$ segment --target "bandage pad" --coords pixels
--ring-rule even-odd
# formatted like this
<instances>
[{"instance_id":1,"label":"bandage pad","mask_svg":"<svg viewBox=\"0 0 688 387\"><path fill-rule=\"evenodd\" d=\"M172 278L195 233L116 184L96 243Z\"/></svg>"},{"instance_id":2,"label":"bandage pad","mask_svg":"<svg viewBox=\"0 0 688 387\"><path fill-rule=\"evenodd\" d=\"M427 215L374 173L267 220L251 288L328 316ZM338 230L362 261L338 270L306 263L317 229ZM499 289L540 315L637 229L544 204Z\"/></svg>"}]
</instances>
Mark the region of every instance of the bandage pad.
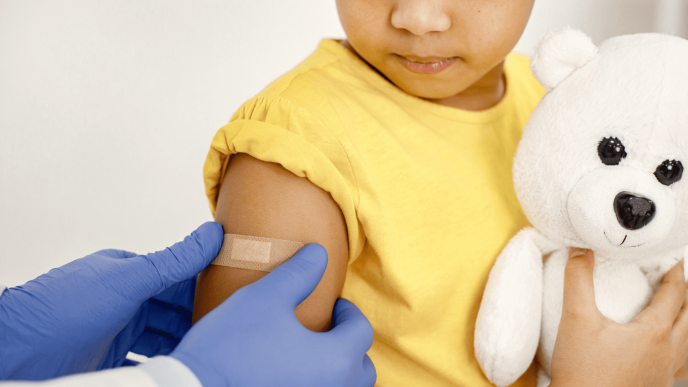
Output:
<instances>
[{"instance_id":1,"label":"bandage pad","mask_svg":"<svg viewBox=\"0 0 688 387\"><path fill-rule=\"evenodd\" d=\"M232 234L225 234L222 247L216 259L210 264L254 270L270 272L279 265L290 258L304 246L303 243L278 239Z\"/></svg>"}]
</instances>

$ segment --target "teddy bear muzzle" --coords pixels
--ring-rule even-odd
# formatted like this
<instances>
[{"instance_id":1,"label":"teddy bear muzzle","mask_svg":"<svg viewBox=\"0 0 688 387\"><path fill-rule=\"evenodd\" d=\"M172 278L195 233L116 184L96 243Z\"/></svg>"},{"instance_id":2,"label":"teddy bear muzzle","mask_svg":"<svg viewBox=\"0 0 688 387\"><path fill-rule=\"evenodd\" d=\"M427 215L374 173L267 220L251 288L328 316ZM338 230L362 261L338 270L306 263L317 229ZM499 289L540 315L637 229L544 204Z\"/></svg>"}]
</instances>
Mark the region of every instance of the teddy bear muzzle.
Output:
<instances>
[{"instance_id":1,"label":"teddy bear muzzle","mask_svg":"<svg viewBox=\"0 0 688 387\"><path fill-rule=\"evenodd\" d=\"M602 165L581 176L567 195L566 207L571 227L576 234L568 236L572 241L580 237L580 244L594 250L596 254L604 254L608 257L614 255L622 256L627 260L631 253L625 250L644 246L637 253L638 258L643 257L644 251L661 246L673 246L672 241L666 241L667 236L673 228L677 210L672 188L659 183L653 174L632 167L621 165L612 166Z\"/></svg>"},{"instance_id":2,"label":"teddy bear muzzle","mask_svg":"<svg viewBox=\"0 0 688 387\"><path fill-rule=\"evenodd\" d=\"M643 228L653 220L656 210L655 204L650 199L627 192L621 192L614 198L614 207L617 219L620 225L626 229L631 230L637 230Z\"/></svg>"}]
</instances>

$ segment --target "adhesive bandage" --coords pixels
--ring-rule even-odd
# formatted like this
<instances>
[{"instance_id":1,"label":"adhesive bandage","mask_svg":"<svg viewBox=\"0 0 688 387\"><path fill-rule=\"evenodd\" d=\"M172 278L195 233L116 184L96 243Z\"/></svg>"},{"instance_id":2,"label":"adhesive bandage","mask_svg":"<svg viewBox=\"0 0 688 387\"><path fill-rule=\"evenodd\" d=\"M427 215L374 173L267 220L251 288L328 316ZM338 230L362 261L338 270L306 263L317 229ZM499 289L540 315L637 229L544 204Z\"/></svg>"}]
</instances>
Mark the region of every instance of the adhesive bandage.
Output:
<instances>
[{"instance_id":1,"label":"adhesive bandage","mask_svg":"<svg viewBox=\"0 0 688 387\"><path fill-rule=\"evenodd\" d=\"M278 239L240 235L236 234L225 234L223 243L220 251L216 258L211 264L225 266L269 272L290 258L304 246L303 243Z\"/></svg>"}]
</instances>

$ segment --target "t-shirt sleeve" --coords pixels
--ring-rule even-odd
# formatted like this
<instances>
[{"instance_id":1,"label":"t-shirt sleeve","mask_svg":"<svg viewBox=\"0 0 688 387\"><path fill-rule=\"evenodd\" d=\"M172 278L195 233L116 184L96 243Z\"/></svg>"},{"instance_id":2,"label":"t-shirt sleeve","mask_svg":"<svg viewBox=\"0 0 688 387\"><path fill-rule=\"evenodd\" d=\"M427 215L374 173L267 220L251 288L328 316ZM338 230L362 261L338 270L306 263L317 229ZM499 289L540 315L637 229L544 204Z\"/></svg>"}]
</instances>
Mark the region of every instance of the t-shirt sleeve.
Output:
<instances>
[{"instance_id":1,"label":"t-shirt sleeve","mask_svg":"<svg viewBox=\"0 0 688 387\"><path fill-rule=\"evenodd\" d=\"M277 163L297 176L304 177L317 186L330 194L341 210L347 227L349 254L348 261L350 265L361 253L365 240L362 226L357 217L359 197L354 174L348 157L340 142L333 134L325 120L293 101L277 96L262 96L248 101L237 111L228 124L219 129L213 139L204 167L204 179L206 194L210 204L211 212L215 215L219 190L231 154L244 153L263 161Z\"/></svg>"}]
</instances>

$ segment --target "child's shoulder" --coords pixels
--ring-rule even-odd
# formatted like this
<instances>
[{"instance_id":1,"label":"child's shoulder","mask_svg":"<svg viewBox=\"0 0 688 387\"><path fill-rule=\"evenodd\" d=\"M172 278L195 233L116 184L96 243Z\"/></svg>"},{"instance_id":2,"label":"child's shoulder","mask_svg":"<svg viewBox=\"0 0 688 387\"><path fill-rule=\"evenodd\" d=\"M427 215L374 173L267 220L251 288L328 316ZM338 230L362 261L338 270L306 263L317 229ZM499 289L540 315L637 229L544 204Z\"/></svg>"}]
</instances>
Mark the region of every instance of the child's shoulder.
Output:
<instances>
[{"instance_id":1,"label":"child's shoulder","mask_svg":"<svg viewBox=\"0 0 688 387\"><path fill-rule=\"evenodd\" d=\"M393 85L352 52L335 40L323 39L313 53L295 67L272 82L254 97L245 102L231 120L243 119L258 120L278 125L286 129L317 121L316 126L326 126L333 132L340 132L341 119L355 112L367 111L370 106L377 106L378 115L383 115L387 112L396 117L399 108L428 110L427 101L407 95ZM527 118L546 92L533 76L530 69L530 59L523 55L512 53L506 57L504 68L507 84L507 99L512 101L501 105L513 106L517 114ZM457 111L455 115L462 114Z\"/></svg>"},{"instance_id":2,"label":"child's shoulder","mask_svg":"<svg viewBox=\"0 0 688 387\"><path fill-rule=\"evenodd\" d=\"M349 244L349 262L353 261L363 248L364 235L356 216L356 209L360 200L351 162L342 140L341 109L347 105L338 89L343 89L348 82L355 82L355 77L347 67L345 53L337 53L338 42L324 39L311 55L291 70L274 81L258 94L244 103L235 113L228 124L219 129L212 142L204 168L204 180L211 209L214 213L217 205L219 190L231 154L244 153L258 160L279 164L294 175L307 178L313 184L328 193L339 206L346 222Z\"/></svg>"},{"instance_id":3,"label":"child's shoulder","mask_svg":"<svg viewBox=\"0 0 688 387\"><path fill-rule=\"evenodd\" d=\"M520 94L522 98L524 93L537 103L544 95L546 91L535 78L530 69L531 59L524 55L516 53L510 53L505 60L505 71L507 78L508 87L512 87L516 94Z\"/></svg>"},{"instance_id":4,"label":"child's shoulder","mask_svg":"<svg viewBox=\"0 0 688 387\"><path fill-rule=\"evenodd\" d=\"M304 134L317 131L317 141L326 141L320 128L326 127L332 136L337 137L342 133L342 117L350 115L354 110L370 105L371 95L381 96L375 91L379 88L380 76L376 73L354 54L335 40L323 39L313 53L295 67L272 82L254 97L245 102L233 115L231 121L242 120L260 121L271 124L295 133Z\"/></svg>"},{"instance_id":5,"label":"child's shoulder","mask_svg":"<svg viewBox=\"0 0 688 387\"><path fill-rule=\"evenodd\" d=\"M255 98L282 98L301 104L317 104L332 97L341 98L341 93L351 86L361 87L366 85L364 72L372 70L364 68L357 57L337 41L330 39L323 39L312 54L292 69L271 83L267 87L257 94Z\"/></svg>"}]
</instances>

